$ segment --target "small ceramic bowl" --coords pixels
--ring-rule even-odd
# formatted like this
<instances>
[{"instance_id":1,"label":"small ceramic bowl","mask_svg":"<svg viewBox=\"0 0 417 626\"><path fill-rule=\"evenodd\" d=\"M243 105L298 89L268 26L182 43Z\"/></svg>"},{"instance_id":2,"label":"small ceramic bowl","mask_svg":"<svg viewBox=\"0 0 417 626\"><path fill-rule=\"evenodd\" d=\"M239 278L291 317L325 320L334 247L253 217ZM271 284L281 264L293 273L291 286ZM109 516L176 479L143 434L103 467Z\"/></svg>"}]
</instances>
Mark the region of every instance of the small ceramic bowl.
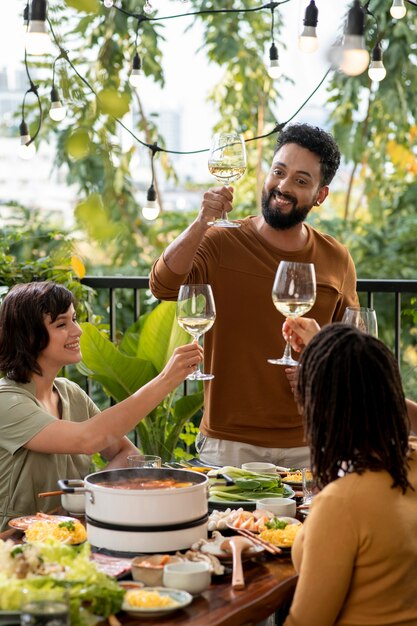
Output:
<instances>
[{"instance_id":1,"label":"small ceramic bowl","mask_svg":"<svg viewBox=\"0 0 417 626\"><path fill-rule=\"evenodd\" d=\"M257 507L259 509L264 509L272 513L277 516L295 517L296 513L296 503L294 499L288 498L273 497L261 499L256 501Z\"/></svg>"},{"instance_id":2,"label":"small ceramic bowl","mask_svg":"<svg viewBox=\"0 0 417 626\"><path fill-rule=\"evenodd\" d=\"M69 513L73 515L83 515L85 512L85 493L63 493L61 496L61 504L63 509Z\"/></svg>"},{"instance_id":3,"label":"small ceramic bowl","mask_svg":"<svg viewBox=\"0 0 417 626\"><path fill-rule=\"evenodd\" d=\"M245 463L240 466L243 470L260 473L276 474L276 467L273 463L259 462L248 462L250 463Z\"/></svg>"},{"instance_id":4,"label":"small ceramic bowl","mask_svg":"<svg viewBox=\"0 0 417 626\"><path fill-rule=\"evenodd\" d=\"M211 575L209 563L202 561L183 561L181 562L168 564L164 566L163 577L163 585L167 587L179 589L186 591L193 595L197 595L201 593L209 587L211 582Z\"/></svg>"},{"instance_id":5,"label":"small ceramic bowl","mask_svg":"<svg viewBox=\"0 0 417 626\"><path fill-rule=\"evenodd\" d=\"M180 557L160 554L153 554L153 555L134 557L131 567L132 577L135 581L143 582L146 586L162 586L163 582L164 565L169 564L176 564L183 561Z\"/></svg>"}]
</instances>

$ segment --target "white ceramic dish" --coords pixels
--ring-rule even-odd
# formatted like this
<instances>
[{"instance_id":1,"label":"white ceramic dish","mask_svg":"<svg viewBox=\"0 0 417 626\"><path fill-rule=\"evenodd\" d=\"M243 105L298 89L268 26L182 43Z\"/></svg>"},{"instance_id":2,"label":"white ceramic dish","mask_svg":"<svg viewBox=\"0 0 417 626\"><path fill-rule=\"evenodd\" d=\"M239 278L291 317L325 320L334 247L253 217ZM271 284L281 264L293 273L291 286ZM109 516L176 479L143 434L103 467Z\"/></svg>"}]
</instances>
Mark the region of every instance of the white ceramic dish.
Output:
<instances>
[{"instance_id":1,"label":"white ceramic dish","mask_svg":"<svg viewBox=\"0 0 417 626\"><path fill-rule=\"evenodd\" d=\"M183 562L171 563L164 566L163 575L163 586L171 588L177 588L192 594L197 595L203 592L210 586L211 578L210 566L207 562L201 561L181 561Z\"/></svg>"},{"instance_id":2,"label":"white ceramic dish","mask_svg":"<svg viewBox=\"0 0 417 626\"><path fill-rule=\"evenodd\" d=\"M257 509L264 509L272 513L277 516L281 517L282 515L292 517L296 516L296 503L294 499L290 498L264 498L257 501Z\"/></svg>"},{"instance_id":3,"label":"white ceramic dish","mask_svg":"<svg viewBox=\"0 0 417 626\"><path fill-rule=\"evenodd\" d=\"M162 608L148 608L146 609L133 606L127 603L125 595L122 606L122 610L135 617L142 618L152 618L164 616L185 607L191 603L193 599L192 595L185 591L162 587L145 588L145 591L156 591L162 596L168 596L176 602L175 606L173 606Z\"/></svg>"},{"instance_id":4,"label":"white ceramic dish","mask_svg":"<svg viewBox=\"0 0 417 626\"><path fill-rule=\"evenodd\" d=\"M231 501L225 500L214 496L208 499L209 510L221 510L242 508L248 511L253 511L257 506L257 500L243 501L239 501L235 500ZM283 485L284 487L284 493L283 498L293 498L294 494L294 490L287 485Z\"/></svg>"},{"instance_id":5,"label":"white ceramic dish","mask_svg":"<svg viewBox=\"0 0 417 626\"><path fill-rule=\"evenodd\" d=\"M264 474L276 474L276 465L271 463L261 462L249 462L241 465L241 468L246 471L254 472Z\"/></svg>"},{"instance_id":6,"label":"white ceramic dish","mask_svg":"<svg viewBox=\"0 0 417 626\"><path fill-rule=\"evenodd\" d=\"M166 555L158 554L151 554L153 555L135 557L132 561L131 568L132 576L135 581L139 581L151 587L162 586L163 582L164 566L161 562ZM174 555L173 556L169 555L169 559L167 563L173 564L181 562L181 558ZM142 566L142 562L145 562L149 564L148 566ZM172 585L166 585L177 589L176 585L171 584ZM181 589L183 587L177 587Z\"/></svg>"},{"instance_id":7,"label":"white ceramic dish","mask_svg":"<svg viewBox=\"0 0 417 626\"><path fill-rule=\"evenodd\" d=\"M211 554L215 556L223 562L232 562L233 558L231 552L225 551L221 549L219 544L215 543L207 542L200 547L200 551L207 554ZM253 544L254 545L245 550L241 552L242 560L243 561L249 560L255 557L264 552L264 549L261 545ZM227 537L224 538L227 540Z\"/></svg>"}]
</instances>

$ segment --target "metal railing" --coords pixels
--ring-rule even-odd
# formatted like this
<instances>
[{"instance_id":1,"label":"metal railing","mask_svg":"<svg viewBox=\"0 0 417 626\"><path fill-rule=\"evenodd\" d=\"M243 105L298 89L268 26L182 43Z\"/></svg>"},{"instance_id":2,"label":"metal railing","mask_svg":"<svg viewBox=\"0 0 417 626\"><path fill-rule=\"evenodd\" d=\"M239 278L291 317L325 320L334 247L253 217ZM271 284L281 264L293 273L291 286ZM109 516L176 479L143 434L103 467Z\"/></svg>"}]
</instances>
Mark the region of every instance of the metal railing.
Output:
<instances>
[{"instance_id":1,"label":"metal railing","mask_svg":"<svg viewBox=\"0 0 417 626\"><path fill-rule=\"evenodd\" d=\"M373 307L375 296L381 294L391 294L393 301L394 333L394 350L397 360L400 361L401 351L401 317L402 295L417 294L417 280L365 279L357 279L357 292L366 299L367 306ZM110 328L110 337L114 340L116 336L117 325L116 321L117 291L123 289L132 291L132 299L133 323L140 314L140 292L149 288L149 277L101 277L87 276L81 281L97 291L108 290L108 321Z\"/></svg>"}]
</instances>

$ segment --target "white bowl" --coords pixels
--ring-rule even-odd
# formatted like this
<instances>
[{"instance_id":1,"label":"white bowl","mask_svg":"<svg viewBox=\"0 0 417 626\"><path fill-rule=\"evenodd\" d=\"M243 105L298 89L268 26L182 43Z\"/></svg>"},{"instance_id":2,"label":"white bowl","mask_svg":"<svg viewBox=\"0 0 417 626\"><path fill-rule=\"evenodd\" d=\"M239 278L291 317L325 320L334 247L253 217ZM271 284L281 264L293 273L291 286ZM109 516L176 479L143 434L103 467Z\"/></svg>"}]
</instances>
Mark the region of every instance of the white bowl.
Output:
<instances>
[{"instance_id":1,"label":"white bowl","mask_svg":"<svg viewBox=\"0 0 417 626\"><path fill-rule=\"evenodd\" d=\"M162 586L163 574L165 564L173 564L181 561L180 557L173 555L151 554L153 555L135 557L132 561L131 570L133 579L136 581L140 581L148 586ZM145 562L145 566L141 564ZM173 588L176 585L172 585Z\"/></svg>"},{"instance_id":2,"label":"white bowl","mask_svg":"<svg viewBox=\"0 0 417 626\"><path fill-rule=\"evenodd\" d=\"M69 513L75 515L81 515L85 513L85 493L63 493L61 496L61 504L63 509Z\"/></svg>"},{"instance_id":3,"label":"white bowl","mask_svg":"<svg viewBox=\"0 0 417 626\"><path fill-rule=\"evenodd\" d=\"M170 563L165 565L163 575L163 585L167 587L180 589L188 592L193 595L197 595L201 593L209 587L211 582L211 575L209 563L202 561L183 561L178 563Z\"/></svg>"},{"instance_id":4,"label":"white bowl","mask_svg":"<svg viewBox=\"0 0 417 626\"><path fill-rule=\"evenodd\" d=\"M276 467L273 463L259 462L248 462L250 463L245 463L240 466L243 470L260 473L276 474Z\"/></svg>"},{"instance_id":5,"label":"white bowl","mask_svg":"<svg viewBox=\"0 0 417 626\"><path fill-rule=\"evenodd\" d=\"M290 498L271 497L262 499L256 501L257 507L259 509L264 509L272 513L277 516L295 517L296 513L296 501Z\"/></svg>"}]
</instances>

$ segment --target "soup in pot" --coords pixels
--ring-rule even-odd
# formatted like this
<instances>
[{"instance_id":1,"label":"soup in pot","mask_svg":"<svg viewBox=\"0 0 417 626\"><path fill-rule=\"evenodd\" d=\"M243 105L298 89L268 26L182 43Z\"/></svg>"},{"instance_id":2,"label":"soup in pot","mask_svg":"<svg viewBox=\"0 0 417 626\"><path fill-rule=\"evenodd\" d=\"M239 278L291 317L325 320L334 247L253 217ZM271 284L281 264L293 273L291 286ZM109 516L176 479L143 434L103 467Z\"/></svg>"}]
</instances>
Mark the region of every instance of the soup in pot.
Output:
<instances>
[{"instance_id":1,"label":"soup in pot","mask_svg":"<svg viewBox=\"0 0 417 626\"><path fill-rule=\"evenodd\" d=\"M115 481L107 481L97 482L96 485L108 488L117 489L144 490L159 489L183 488L192 486L194 483L190 481L179 481L172 478L157 479L142 477L133 477L129 478L125 478Z\"/></svg>"}]
</instances>

